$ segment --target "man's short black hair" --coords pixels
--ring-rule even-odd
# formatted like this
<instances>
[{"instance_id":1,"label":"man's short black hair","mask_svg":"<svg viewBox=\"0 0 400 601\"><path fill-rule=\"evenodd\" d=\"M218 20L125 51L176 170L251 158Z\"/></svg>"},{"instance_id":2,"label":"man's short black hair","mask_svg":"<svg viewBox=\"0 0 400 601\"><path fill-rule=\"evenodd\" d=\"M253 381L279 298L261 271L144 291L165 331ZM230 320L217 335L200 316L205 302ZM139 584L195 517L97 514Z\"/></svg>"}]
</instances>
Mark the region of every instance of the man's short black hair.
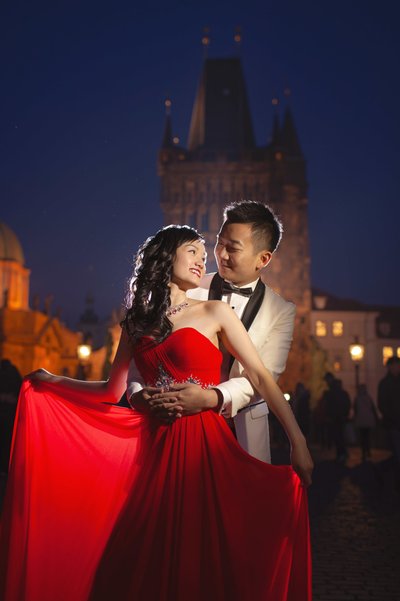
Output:
<instances>
[{"instance_id":1,"label":"man's short black hair","mask_svg":"<svg viewBox=\"0 0 400 601\"><path fill-rule=\"evenodd\" d=\"M276 250L281 240L283 229L282 224L271 208L263 203L256 201L244 200L228 204L224 210L224 220L230 223L238 223L251 224L252 228L253 242L254 248L257 252L266 249L272 253Z\"/></svg>"}]
</instances>

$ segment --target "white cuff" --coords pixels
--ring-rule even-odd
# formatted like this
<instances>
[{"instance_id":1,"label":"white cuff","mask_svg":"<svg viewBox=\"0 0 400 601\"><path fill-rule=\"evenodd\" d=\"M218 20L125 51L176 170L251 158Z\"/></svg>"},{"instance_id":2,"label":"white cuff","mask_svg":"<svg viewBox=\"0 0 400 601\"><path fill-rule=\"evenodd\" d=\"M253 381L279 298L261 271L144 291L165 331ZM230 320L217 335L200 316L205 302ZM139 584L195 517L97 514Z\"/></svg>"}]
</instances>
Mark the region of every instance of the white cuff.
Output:
<instances>
[{"instance_id":1,"label":"white cuff","mask_svg":"<svg viewBox=\"0 0 400 601\"><path fill-rule=\"evenodd\" d=\"M131 396L137 392L141 391L143 388L143 387L140 383L136 382L130 382L129 386L127 388L127 392L126 392L128 400L132 397Z\"/></svg>"},{"instance_id":2,"label":"white cuff","mask_svg":"<svg viewBox=\"0 0 400 601\"><path fill-rule=\"evenodd\" d=\"M230 391L224 386L220 384L220 385L214 387L220 391L223 397L223 402L219 412L222 415L226 418L227 418L231 417L232 413L232 397Z\"/></svg>"}]
</instances>

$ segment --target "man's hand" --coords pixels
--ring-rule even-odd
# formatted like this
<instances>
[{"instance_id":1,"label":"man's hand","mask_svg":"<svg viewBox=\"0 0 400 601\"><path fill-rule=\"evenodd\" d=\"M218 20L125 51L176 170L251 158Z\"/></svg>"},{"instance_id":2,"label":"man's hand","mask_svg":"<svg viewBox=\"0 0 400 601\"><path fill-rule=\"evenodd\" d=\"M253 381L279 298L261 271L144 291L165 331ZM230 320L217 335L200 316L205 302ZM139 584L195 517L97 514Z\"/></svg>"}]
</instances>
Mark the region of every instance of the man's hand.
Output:
<instances>
[{"instance_id":1,"label":"man's hand","mask_svg":"<svg viewBox=\"0 0 400 601\"><path fill-rule=\"evenodd\" d=\"M129 404L136 410L142 413L149 413L150 409L149 405L149 401L152 397L152 395L160 393L164 389L153 387L146 387L141 390L133 394L132 395L129 400Z\"/></svg>"},{"instance_id":2,"label":"man's hand","mask_svg":"<svg viewBox=\"0 0 400 601\"><path fill-rule=\"evenodd\" d=\"M161 392L151 395L149 402L151 413L161 420L170 423L183 416L193 415L209 409L217 409L220 403L219 392L217 389L204 389L199 385L190 383L178 384L180 385L171 386L168 392Z\"/></svg>"}]
</instances>

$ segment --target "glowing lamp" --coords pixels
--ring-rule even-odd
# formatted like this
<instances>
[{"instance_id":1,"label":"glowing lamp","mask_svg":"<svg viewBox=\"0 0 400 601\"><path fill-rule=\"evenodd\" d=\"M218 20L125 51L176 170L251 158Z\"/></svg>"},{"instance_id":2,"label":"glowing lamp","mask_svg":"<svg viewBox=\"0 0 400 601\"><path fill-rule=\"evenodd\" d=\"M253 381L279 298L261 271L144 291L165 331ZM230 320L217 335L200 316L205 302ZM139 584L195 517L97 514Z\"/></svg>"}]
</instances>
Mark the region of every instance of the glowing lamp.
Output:
<instances>
[{"instance_id":1,"label":"glowing lamp","mask_svg":"<svg viewBox=\"0 0 400 601\"><path fill-rule=\"evenodd\" d=\"M358 343L357 343L349 345L349 349L351 358L354 362L361 362L364 356L364 346Z\"/></svg>"},{"instance_id":2,"label":"glowing lamp","mask_svg":"<svg viewBox=\"0 0 400 601\"><path fill-rule=\"evenodd\" d=\"M79 359L82 360L88 359L90 357L92 350L91 346L87 344L79 344L77 350Z\"/></svg>"}]
</instances>

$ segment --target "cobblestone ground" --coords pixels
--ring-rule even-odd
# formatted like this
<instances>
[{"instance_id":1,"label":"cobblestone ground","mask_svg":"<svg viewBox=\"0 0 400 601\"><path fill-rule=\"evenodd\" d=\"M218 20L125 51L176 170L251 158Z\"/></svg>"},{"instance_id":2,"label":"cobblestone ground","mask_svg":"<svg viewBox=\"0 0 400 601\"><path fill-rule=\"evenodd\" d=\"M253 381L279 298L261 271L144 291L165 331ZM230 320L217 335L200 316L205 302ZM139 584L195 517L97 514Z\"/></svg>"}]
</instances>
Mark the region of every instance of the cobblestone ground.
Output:
<instances>
[{"instance_id":1,"label":"cobblestone ground","mask_svg":"<svg viewBox=\"0 0 400 601\"><path fill-rule=\"evenodd\" d=\"M361 464L358 450L352 448L345 466L336 464L332 452L323 451L312 449L316 465L313 484L309 491L309 500L313 554L314 601L400 601L400 492L395 490L395 484L387 451L373 449L371 461ZM285 453L274 449L273 454L277 463L284 462ZM0 478L0 498L4 493L5 478Z\"/></svg>"},{"instance_id":2,"label":"cobblestone ground","mask_svg":"<svg viewBox=\"0 0 400 601\"><path fill-rule=\"evenodd\" d=\"M373 450L371 460L361 464L359 450L351 449L345 467L334 462L332 453L314 450L315 468L313 484L309 492L309 499L313 556L314 601L400 601L400 493L396 490L394 477L388 452L381 450Z\"/></svg>"}]
</instances>

